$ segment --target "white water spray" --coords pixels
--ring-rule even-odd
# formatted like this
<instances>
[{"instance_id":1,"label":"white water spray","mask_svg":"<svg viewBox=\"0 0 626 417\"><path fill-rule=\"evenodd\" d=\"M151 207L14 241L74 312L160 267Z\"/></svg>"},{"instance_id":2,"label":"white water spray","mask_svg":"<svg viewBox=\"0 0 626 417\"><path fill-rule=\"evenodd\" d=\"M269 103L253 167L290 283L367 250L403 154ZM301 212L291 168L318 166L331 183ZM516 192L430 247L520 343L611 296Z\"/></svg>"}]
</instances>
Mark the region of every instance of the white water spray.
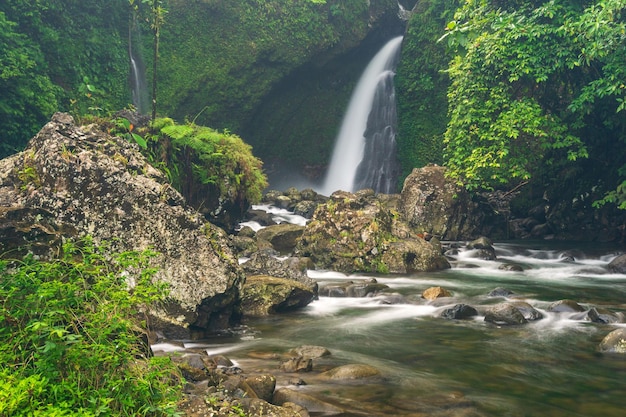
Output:
<instances>
[{"instance_id":1,"label":"white water spray","mask_svg":"<svg viewBox=\"0 0 626 417\"><path fill-rule=\"evenodd\" d=\"M329 195L336 190L353 191L354 182L358 166L363 157L365 142L364 133L366 129L368 117L372 109L376 90L381 74L391 69L395 60L396 53L400 47L402 40L401 36L390 40L376 55L369 64L362 75L352 96L337 139L325 181L320 193Z\"/></svg>"}]
</instances>

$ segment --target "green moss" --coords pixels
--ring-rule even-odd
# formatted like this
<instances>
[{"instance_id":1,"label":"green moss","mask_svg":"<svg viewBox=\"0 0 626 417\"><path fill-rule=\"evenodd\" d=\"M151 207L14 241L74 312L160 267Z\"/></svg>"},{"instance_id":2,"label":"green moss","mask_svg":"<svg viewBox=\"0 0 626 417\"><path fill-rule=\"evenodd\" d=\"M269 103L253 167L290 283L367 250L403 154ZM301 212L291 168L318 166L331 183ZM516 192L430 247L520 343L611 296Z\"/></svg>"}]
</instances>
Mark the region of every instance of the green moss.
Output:
<instances>
[{"instance_id":1,"label":"green moss","mask_svg":"<svg viewBox=\"0 0 626 417\"><path fill-rule=\"evenodd\" d=\"M416 167L421 167L431 163L442 164L443 137L447 124L447 91L449 84L449 79L445 71L451 58L446 43L438 41L444 33L445 24L451 19L460 2L456 0L420 0L409 23L404 41L396 77L398 104L398 153L402 169L401 182Z\"/></svg>"}]
</instances>

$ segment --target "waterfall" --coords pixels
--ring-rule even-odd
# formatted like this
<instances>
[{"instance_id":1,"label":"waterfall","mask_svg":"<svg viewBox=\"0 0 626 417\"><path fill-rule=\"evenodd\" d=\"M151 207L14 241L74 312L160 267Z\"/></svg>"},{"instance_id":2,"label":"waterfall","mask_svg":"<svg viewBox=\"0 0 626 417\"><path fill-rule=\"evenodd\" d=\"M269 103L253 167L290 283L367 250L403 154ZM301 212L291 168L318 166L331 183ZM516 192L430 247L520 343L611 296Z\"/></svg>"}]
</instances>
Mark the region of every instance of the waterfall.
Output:
<instances>
[{"instance_id":1,"label":"waterfall","mask_svg":"<svg viewBox=\"0 0 626 417\"><path fill-rule=\"evenodd\" d=\"M148 91L146 87L145 68L139 52L134 50L132 41L134 35L138 43L141 39L138 25L133 21L129 27L128 42L128 49L130 64L130 68L131 72L130 77L130 84L132 96L132 102L136 109L141 114L145 114L149 109L149 102Z\"/></svg>"},{"instance_id":2,"label":"waterfall","mask_svg":"<svg viewBox=\"0 0 626 417\"><path fill-rule=\"evenodd\" d=\"M393 74L402 39L401 35L389 41L372 59L363 73L351 98L338 135L330 164L321 193L328 195L337 190L354 191L364 188L373 188L378 192L394 192L397 172L395 136L396 127L395 92L393 88ZM380 184L391 184L391 188L387 189L378 188ZM383 143L386 139L390 143Z\"/></svg>"}]
</instances>

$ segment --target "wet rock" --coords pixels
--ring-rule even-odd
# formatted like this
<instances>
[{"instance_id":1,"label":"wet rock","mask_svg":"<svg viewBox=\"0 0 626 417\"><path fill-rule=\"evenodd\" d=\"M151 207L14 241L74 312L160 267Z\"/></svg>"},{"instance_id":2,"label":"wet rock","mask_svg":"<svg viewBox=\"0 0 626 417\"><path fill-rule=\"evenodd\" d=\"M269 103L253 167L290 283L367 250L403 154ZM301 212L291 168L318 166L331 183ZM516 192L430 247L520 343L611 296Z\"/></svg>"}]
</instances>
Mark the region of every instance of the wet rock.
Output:
<instances>
[{"instance_id":1,"label":"wet rock","mask_svg":"<svg viewBox=\"0 0 626 417\"><path fill-rule=\"evenodd\" d=\"M319 358L331 355L331 352L326 348L322 346L303 345L293 349L289 353L306 358L310 358L312 359Z\"/></svg>"},{"instance_id":2,"label":"wet rock","mask_svg":"<svg viewBox=\"0 0 626 417\"><path fill-rule=\"evenodd\" d=\"M300 391L287 388L279 388L274 394L273 403L285 406L285 404L290 403L296 404L303 407L311 413L319 413L322 415L327 415L342 414L344 410L334 405L315 398Z\"/></svg>"},{"instance_id":3,"label":"wet rock","mask_svg":"<svg viewBox=\"0 0 626 417\"><path fill-rule=\"evenodd\" d=\"M107 253L151 248L158 253L151 266L158 268L154 279L169 285L169 302L158 309L151 310L152 324L169 338L191 338L190 327L204 333L228 327L236 316L236 302L245 277L228 245L228 240L223 231L207 222L197 211L186 205L182 196L171 187L165 175L151 166L134 145L122 138L113 137L94 126L76 126L70 114L57 113L29 143L25 151L0 161L0 253L7 253L5 242L11 242L17 232L23 241L22 246L31 246L44 256L44 245L51 245L48 254L54 254L63 239L77 239L90 235L96 244L108 242ZM19 172L30 172L27 177ZM32 220L31 226L23 223Z\"/></svg>"},{"instance_id":4,"label":"wet rock","mask_svg":"<svg viewBox=\"0 0 626 417\"><path fill-rule=\"evenodd\" d=\"M323 285L319 290L319 294L322 296L335 297L361 297L374 296L389 288L387 285L378 283L374 278L370 280L364 280L355 282L353 281Z\"/></svg>"},{"instance_id":5,"label":"wet rock","mask_svg":"<svg viewBox=\"0 0 626 417\"><path fill-rule=\"evenodd\" d=\"M265 241L270 243L272 247L280 253L288 253L292 252L296 245L304 230L304 227L298 225L286 223L269 226L258 231L256 235L257 240Z\"/></svg>"},{"instance_id":6,"label":"wet rock","mask_svg":"<svg viewBox=\"0 0 626 417\"><path fill-rule=\"evenodd\" d=\"M608 265L609 272L610 271L614 273L625 274L626 274L626 254L617 257L611 261Z\"/></svg>"},{"instance_id":7,"label":"wet rock","mask_svg":"<svg viewBox=\"0 0 626 417\"><path fill-rule=\"evenodd\" d=\"M498 287L488 293L489 298L490 297L508 297L515 294L514 292L508 289L502 287Z\"/></svg>"},{"instance_id":8,"label":"wet rock","mask_svg":"<svg viewBox=\"0 0 626 417\"><path fill-rule=\"evenodd\" d=\"M498 269L501 270L515 272L522 272L524 271L523 267L517 264L511 264L507 263L499 266Z\"/></svg>"},{"instance_id":9,"label":"wet rock","mask_svg":"<svg viewBox=\"0 0 626 417\"><path fill-rule=\"evenodd\" d=\"M509 303L518 310L527 321L534 321L542 319L544 315L540 311L536 310L533 306L525 302L521 301L514 301L516 302Z\"/></svg>"},{"instance_id":10,"label":"wet rock","mask_svg":"<svg viewBox=\"0 0 626 417\"><path fill-rule=\"evenodd\" d=\"M468 243L467 246L468 251L467 254L468 257L473 258L487 260L493 260L497 259L495 250L491 241L485 237L481 237Z\"/></svg>"},{"instance_id":11,"label":"wet rock","mask_svg":"<svg viewBox=\"0 0 626 417\"><path fill-rule=\"evenodd\" d=\"M478 315L478 311L475 308L465 304L456 304L454 307L446 309L441 313L441 317L448 319L454 319L458 320L467 319Z\"/></svg>"},{"instance_id":12,"label":"wet rock","mask_svg":"<svg viewBox=\"0 0 626 417\"><path fill-rule=\"evenodd\" d=\"M573 318L579 320L586 320L595 323L603 324L618 323L622 321L622 316L615 313L605 309L594 307L579 315L574 316Z\"/></svg>"},{"instance_id":13,"label":"wet rock","mask_svg":"<svg viewBox=\"0 0 626 417\"><path fill-rule=\"evenodd\" d=\"M271 401L273 396L274 391L276 386L276 377L272 375L266 374L264 375L259 375L249 376L244 379L245 384L253 391L257 398L262 399L266 401Z\"/></svg>"},{"instance_id":14,"label":"wet rock","mask_svg":"<svg viewBox=\"0 0 626 417\"><path fill-rule=\"evenodd\" d=\"M620 328L613 331L606 336L602 341L599 346L599 351L606 353L613 353L626 354L626 328Z\"/></svg>"},{"instance_id":15,"label":"wet rock","mask_svg":"<svg viewBox=\"0 0 626 417\"><path fill-rule=\"evenodd\" d=\"M285 372L291 373L296 372L308 372L312 371L313 367L313 362L311 358L306 358L302 356L296 356L283 361L280 365L280 369Z\"/></svg>"},{"instance_id":16,"label":"wet rock","mask_svg":"<svg viewBox=\"0 0 626 417\"><path fill-rule=\"evenodd\" d=\"M422 296L425 299L430 301L443 297L451 297L452 293L448 290L441 287L431 287L423 291Z\"/></svg>"},{"instance_id":17,"label":"wet rock","mask_svg":"<svg viewBox=\"0 0 626 417\"><path fill-rule=\"evenodd\" d=\"M244 316L266 316L275 313L280 313L295 310L306 306L316 298L317 294L308 286L297 281L288 279L272 277L265 275L248 276L242 290L241 302L241 306Z\"/></svg>"},{"instance_id":18,"label":"wet rock","mask_svg":"<svg viewBox=\"0 0 626 417\"><path fill-rule=\"evenodd\" d=\"M564 300L560 300L550 304L547 308L548 311L558 313L569 313L582 312L586 309L584 308L574 301L566 299Z\"/></svg>"},{"instance_id":19,"label":"wet rock","mask_svg":"<svg viewBox=\"0 0 626 417\"><path fill-rule=\"evenodd\" d=\"M322 374L324 377L335 380L353 380L362 379L380 376L380 371L373 366L362 364L350 364L337 367L323 373Z\"/></svg>"},{"instance_id":20,"label":"wet rock","mask_svg":"<svg viewBox=\"0 0 626 417\"><path fill-rule=\"evenodd\" d=\"M499 325L515 325L526 324L528 321L520 311L514 305L507 303L499 304L490 308L486 311L484 321Z\"/></svg>"},{"instance_id":21,"label":"wet rock","mask_svg":"<svg viewBox=\"0 0 626 417\"><path fill-rule=\"evenodd\" d=\"M255 222L262 226L268 226L275 225L276 223L273 218L273 214L267 212L263 210L249 209L246 213L245 220Z\"/></svg>"}]
</instances>

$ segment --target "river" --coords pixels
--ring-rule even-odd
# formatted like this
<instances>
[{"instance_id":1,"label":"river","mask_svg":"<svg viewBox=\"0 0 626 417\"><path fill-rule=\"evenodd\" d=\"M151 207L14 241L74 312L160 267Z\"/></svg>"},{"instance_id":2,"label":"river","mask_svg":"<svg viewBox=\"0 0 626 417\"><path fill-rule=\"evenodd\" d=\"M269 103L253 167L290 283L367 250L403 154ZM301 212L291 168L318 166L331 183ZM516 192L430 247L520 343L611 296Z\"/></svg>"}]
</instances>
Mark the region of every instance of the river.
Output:
<instances>
[{"instance_id":1,"label":"river","mask_svg":"<svg viewBox=\"0 0 626 417\"><path fill-rule=\"evenodd\" d=\"M606 266L620 251L616 247L557 242L503 242L494 244L498 260L488 261L470 258L463 249L451 259L452 266L450 270L401 276L346 275L330 271L308 271L321 285L374 278L390 287L383 295L364 298L339 298L321 297L299 312L247 321L244 330L230 337L207 341L205 345L209 354L224 352L245 370L276 373L279 386L291 385L294 375L279 374L279 360L267 360L274 353L280 354L300 345L320 345L330 350L332 355L315 360L313 372L297 374L307 385L291 386L346 409L342 416L530 416L556 417L575 416L623 416L626 408L626 357L602 354L596 349L604 336L621 324L597 324L571 313L548 312L548 306L556 300L573 299L586 309L592 307L605 308L619 315L626 310L626 275L608 273ZM506 301L504 297L488 297L489 292L498 286L514 292L507 300L523 299L542 313L543 319L516 326L499 326L485 322L481 315L468 320L450 320L439 317L443 310L460 302L479 307ZM348 383L320 379L319 373L335 366L352 363L369 364L380 370L381 378ZM421 298L422 291L431 286L441 286L452 292L453 296L429 302ZM525 270L516 272L497 269L503 263L520 265Z\"/></svg>"}]
</instances>

